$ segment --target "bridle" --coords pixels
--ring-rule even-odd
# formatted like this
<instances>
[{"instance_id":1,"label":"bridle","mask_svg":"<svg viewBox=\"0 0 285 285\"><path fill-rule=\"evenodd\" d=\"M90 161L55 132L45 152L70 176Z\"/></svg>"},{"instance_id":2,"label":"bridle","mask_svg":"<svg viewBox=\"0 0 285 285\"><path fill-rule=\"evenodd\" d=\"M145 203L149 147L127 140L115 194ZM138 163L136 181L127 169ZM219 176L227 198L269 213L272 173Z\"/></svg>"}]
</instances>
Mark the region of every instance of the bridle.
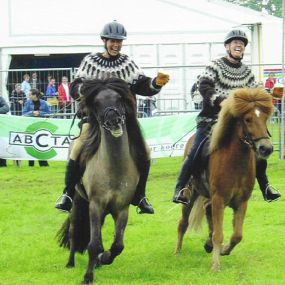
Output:
<instances>
[{"instance_id":1,"label":"bridle","mask_svg":"<svg viewBox=\"0 0 285 285\"><path fill-rule=\"evenodd\" d=\"M256 145L257 142L263 139L270 139L271 135L268 129L267 128L267 132L268 136L262 136L257 138L253 138L252 136L247 130L246 126L244 122L242 122L243 132L243 137L239 140L246 145L251 148L255 151L257 150Z\"/></svg>"},{"instance_id":2,"label":"bridle","mask_svg":"<svg viewBox=\"0 0 285 285\"><path fill-rule=\"evenodd\" d=\"M97 119L101 126L106 130L111 131L112 129L112 123L107 119L108 117L108 113L112 111L116 113L118 122L121 122L122 126L123 124L124 126L126 117L125 116L125 112L124 108L120 108L123 110L119 110L118 108L114 107L106 107L103 112L103 120L101 120L97 115ZM121 112L122 111L124 112Z\"/></svg>"}]
</instances>

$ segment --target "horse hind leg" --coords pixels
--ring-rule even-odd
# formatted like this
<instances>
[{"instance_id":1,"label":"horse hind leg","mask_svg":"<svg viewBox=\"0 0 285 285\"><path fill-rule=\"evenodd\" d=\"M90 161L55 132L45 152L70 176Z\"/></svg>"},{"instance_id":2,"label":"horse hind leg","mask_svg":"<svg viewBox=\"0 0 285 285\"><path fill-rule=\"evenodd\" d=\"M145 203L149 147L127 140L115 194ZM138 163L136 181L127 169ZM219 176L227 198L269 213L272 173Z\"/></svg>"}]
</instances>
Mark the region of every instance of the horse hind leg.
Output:
<instances>
[{"instance_id":1,"label":"horse hind leg","mask_svg":"<svg viewBox=\"0 0 285 285\"><path fill-rule=\"evenodd\" d=\"M110 249L110 250L102 252L98 257L100 265L101 264L112 264L116 256L120 255L124 248L123 237L124 239L124 234L128 219L128 208L127 206L124 210L120 211L114 216L115 222L115 235L114 240Z\"/></svg>"},{"instance_id":2,"label":"horse hind leg","mask_svg":"<svg viewBox=\"0 0 285 285\"><path fill-rule=\"evenodd\" d=\"M176 255L179 254L182 248L183 240L184 236L189 224L189 217L194 204L198 196L196 193L197 192L192 192L192 196L191 196L189 205L182 205L182 216L178 224L178 230L177 228L178 236L175 252ZM189 189L189 193L192 191L188 188Z\"/></svg>"},{"instance_id":3,"label":"horse hind leg","mask_svg":"<svg viewBox=\"0 0 285 285\"><path fill-rule=\"evenodd\" d=\"M247 206L247 202L244 202L238 207L239 208L234 210L233 227L234 230L230 240L229 243L224 246L222 250L221 255L229 255L233 249L242 239L243 225L244 219L246 212Z\"/></svg>"}]
</instances>

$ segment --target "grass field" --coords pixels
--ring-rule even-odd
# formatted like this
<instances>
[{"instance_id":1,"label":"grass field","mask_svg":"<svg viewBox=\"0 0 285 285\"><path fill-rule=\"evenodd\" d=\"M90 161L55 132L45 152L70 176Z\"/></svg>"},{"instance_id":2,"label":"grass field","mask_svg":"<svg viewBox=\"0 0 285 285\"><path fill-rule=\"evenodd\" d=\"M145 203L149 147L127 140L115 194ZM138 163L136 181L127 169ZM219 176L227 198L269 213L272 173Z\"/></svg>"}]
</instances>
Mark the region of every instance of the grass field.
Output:
<instances>
[{"instance_id":1,"label":"grass field","mask_svg":"<svg viewBox=\"0 0 285 285\"><path fill-rule=\"evenodd\" d=\"M177 222L180 216L180 206L171 202L175 182L181 163L181 158L168 158L155 160L152 165L148 186L148 196L155 209L155 215L136 215L135 207L131 207L129 221L125 236L125 249L112 265L102 267L95 271L96 284L136 284L140 285L153 284L177 284L198 285L203 284L220 285L281 285L285 284L285 260L284 256L285 238L285 161L279 161L276 152L269 160L268 174L271 183L282 192L284 197L279 201L271 204L263 201L261 193L256 186L250 201L244 228L244 239L229 256L221 258L222 271L214 274L210 270L211 256L202 249L207 233L206 225L200 234L186 234L181 256L174 256ZM55 237L56 233L67 216L53 209L54 203L62 191L65 166L65 162L50 162L50 168L41 168L37 165L30 169L25 161L21 168L16 168L10 160L8 167L0 169L1 180L0 201L0 285L63 285L80 284L87 266L88 254L76 255L76 267L72 269L65 269L69 251L58 247ZM104 227L103 236L105 248L109 248L113 235L113 221L108 218ZM229 208L226 212L224 235L226 241L231 233L231 212Z\"/></svg>"}]
</instances>

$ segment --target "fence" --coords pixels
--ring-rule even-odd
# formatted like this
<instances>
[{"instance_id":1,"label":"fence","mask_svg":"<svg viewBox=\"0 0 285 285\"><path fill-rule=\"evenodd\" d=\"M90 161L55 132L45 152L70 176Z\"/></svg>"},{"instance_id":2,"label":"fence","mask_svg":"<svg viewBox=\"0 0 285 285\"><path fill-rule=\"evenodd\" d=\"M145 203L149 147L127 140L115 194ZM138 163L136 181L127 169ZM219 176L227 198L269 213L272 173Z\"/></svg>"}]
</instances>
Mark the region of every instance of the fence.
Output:
<instances>
[{"instance_id":1,"label":"fence","mask_svg":"<svg viewBox=\"0 0 285 285\"><path fill-rule=\"evenodd\" d=\"M137 96L138 117L144 117L168 115L189 112L197 112L201 107L201 103L191 96L191 89L196 80L197 76L203 71L206 65L197 65L179 66L163 66L145 67L144 70L146 75L153 77L161 70L170 74L170 82L164 87L160 93L150 99L142 96ZM57 68L55 69L12 69L5 71L0 71L0 78L2 93L6 99L10 101L14 100L12 93L15 88L15 84L23 83L25 74L29 75L32 87L37 87L43 94L43 99L47 99L45 95L50 77L55 78L55 86L59 85L63 76L67 77L69 82L73 81L76 72L76 68ZM273 141L278 150L284 148L284 144L280 145L282 140L284 143L284 131L281 122L283 118L281 112L282 108L277 108L269 125L270 132L274 134ZM60 102L54 109L53 117L67 118L71 118L78 108L77 102L72 101L65 105ZM269 72L273 71L277 74L277 78L281 83L282 76L281 71L281 64L268 64L266 65L252 65L252 70L263 70L264 78ZM17 108L11 103L11 113L17 115L22 115L22 108ZM279 101L277 106L281 107L281 101ZM264 86L264 80L259 84ZM32 78L37 78L37 80L32 81Z\"/></svg>"}]
</instances>

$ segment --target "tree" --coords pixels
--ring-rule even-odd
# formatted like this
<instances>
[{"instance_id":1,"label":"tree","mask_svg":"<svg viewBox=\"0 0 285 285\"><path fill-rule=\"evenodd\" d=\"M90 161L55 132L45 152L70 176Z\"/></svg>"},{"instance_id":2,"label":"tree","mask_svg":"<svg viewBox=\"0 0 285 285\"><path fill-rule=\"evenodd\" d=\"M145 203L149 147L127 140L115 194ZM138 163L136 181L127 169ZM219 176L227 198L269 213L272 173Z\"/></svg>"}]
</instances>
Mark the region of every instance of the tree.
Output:
<instances>
[{"instance_id":1,"label":"tree","mask_svg":"<svg viewBox=\"0 0 285 285\"><path fill-rule=\"evenodd\" d=\"M247 7L258 11L262 11L266 12L271 15L279 17L282 17L282 0L225 0L228 2L240 5L241 6Z\"/></svg>"}]
</instances>

